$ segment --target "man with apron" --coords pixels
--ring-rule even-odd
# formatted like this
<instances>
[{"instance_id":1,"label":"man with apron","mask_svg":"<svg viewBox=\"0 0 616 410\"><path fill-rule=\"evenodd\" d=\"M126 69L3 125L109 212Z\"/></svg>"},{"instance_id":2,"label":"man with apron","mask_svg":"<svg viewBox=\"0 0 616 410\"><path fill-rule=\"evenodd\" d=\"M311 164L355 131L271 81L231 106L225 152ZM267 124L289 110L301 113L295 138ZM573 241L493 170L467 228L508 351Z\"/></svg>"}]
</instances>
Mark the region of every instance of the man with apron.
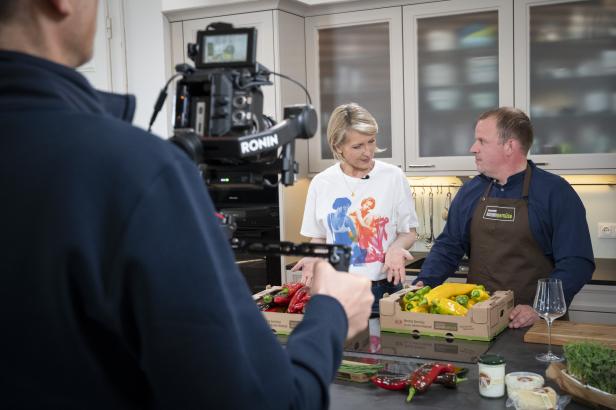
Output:
<instances>
[{"instance_id":1,"label":"man with apron","mask_svg":"<svg viewBox=\"0 0 616 410\"><path fill-rule=\"evenodd\" d=\"M462 257L467 254L471 260L467 283L483 284L490 292L498 290L513 290L516 306L510 316L510 327L531 326L539 318L532 308L538 278L560 277L568 306L579 289L591 279L594 268L594 259L584 207L578 195L564 179L540 169L526 158L533 139L533 130L529 119L523 112L514 108L503 107L481 114L475 129L475 141L470 150L475 156L476 167L480 174L462 187L452 203L446 226L432 248L415 283L434 286L441 283L456 270Z\"/></svg>"}]
</instances>

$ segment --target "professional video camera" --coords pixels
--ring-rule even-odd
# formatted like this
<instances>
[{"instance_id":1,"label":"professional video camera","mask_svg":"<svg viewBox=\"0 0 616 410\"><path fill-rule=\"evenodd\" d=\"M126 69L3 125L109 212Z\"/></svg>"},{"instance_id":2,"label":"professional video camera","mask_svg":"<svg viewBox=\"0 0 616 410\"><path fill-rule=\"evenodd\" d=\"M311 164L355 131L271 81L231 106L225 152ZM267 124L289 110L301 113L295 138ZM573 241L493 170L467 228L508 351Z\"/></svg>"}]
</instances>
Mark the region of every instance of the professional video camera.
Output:
<instances>
[{"instance_id":1,"label":"professional video camera","mask_svg":"<svg viewBox=\"0 0 616 410\"><path fill-rule=\"evenodd\" d=\"M195 69L185 64L175 68L182 77L176 84L176 98L173 142L180 146L202 168L205 181L209 185L218 182L217 171L225 171L224 175L242 173L242 183L278 185L262 177L266 173L281 174L280 183L286 186L293 184L297 166L294 157L294 140L298 138L307 139L314 135L317 125L316 111L309 105L295 105L284 108L284 121L276 125L274 121L263 114L263 97L261 86L272 84L269 79L271 72L256 61L256 43L257 33L255 28L233 28L231 24L215 23L197 33L197 43L188 45L188 55L195 63Z\"/></svg>"},{"instance_id":2,"label":"professional video camera","mask_svg":"<svg viewBox=\"0 0 616 410\"><path fill-rule=\"evenodd\" d=\"M185 64L176 65L177 74L172 77L161 91L150 122L151 127L166 98L166 90L171 81L181 76L176 85L174 135L170 140L187 153L198 164L208 187L219 183L218 172L223 171L226 178L234 173L241 176L241 184L275 186L279 183L288 186L293 184L298 167L294 159L294 140L298 138L307 139L313 137L317 127L316 113L312 105L296 105L284 107L284 121L277 124L263 113L263 96L260 86L272 84L268 78L272 74L288 79L303 88L310 100L308 93L301 84L281 74L272 72L256 61L256 46L257 32L255 28L237 28L225 23L213 23L203 31L198 31L196 44L188 44L187 55L195 62L195 67ZM339 270L348 270L350 258L350 248L344 246L306 243L297 245L289 242L264 243L258 242L248 243L232 239L233 249L255 253L326 257ZM271 181L263 176L267 174L280 174L280 181ZM228 216L220 215L226 228L232 224Z\"/></svg>"}]
</instances>

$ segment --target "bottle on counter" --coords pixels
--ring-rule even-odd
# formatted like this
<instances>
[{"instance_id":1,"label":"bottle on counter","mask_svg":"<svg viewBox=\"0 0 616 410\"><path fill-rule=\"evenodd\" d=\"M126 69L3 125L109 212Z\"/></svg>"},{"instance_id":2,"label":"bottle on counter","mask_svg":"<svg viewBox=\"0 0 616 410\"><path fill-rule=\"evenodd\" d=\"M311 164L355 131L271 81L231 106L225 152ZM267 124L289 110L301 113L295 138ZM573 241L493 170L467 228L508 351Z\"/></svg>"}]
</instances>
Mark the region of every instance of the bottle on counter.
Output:
<instances>
[{"instance_id":1,"label":"bottle on counter","mask_svg":"<svg viewBox=\"0 0 616 410\"><path fill-rule=\"evenodd\" d=\"M489 398L499 398L505 396L505 368L506 364L505 360L502 356L495 354L485 354L480 356L478 363L479 392L481 396Z\"/></svg>"}]
</instances>

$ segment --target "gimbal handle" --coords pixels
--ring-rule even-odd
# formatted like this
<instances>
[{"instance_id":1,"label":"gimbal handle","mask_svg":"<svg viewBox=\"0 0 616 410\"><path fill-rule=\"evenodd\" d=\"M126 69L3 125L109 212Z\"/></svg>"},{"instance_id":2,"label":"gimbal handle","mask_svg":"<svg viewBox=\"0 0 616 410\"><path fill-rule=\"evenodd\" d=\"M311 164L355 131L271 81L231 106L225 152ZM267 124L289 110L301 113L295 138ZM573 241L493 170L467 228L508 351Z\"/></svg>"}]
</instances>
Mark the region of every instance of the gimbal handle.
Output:
<instances>
[{"instance_id":1,"label":"gimbal handle","mask_svg":"<svg viewBox=\"0 0 616 410\"><path fill-rule=\"evenodd\" d=\"M278 256L282 255L293 256L304 256L324 258L338 271L348 272L350 264L351 252L351 247L340 245L309 243L303 243L297 244L285 241L279 242L270 242L248 241L232 238L231 245L233 249L244 252L258 254L264 256Z\"/></svg>"}]
</instances>

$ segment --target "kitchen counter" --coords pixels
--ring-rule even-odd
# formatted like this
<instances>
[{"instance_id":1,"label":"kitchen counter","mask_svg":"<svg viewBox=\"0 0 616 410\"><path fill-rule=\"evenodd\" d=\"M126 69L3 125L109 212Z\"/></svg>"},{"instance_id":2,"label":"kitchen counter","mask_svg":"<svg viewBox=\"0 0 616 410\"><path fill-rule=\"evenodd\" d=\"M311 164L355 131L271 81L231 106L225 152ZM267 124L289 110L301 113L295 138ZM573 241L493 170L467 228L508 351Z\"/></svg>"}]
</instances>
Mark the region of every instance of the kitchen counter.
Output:
<instances>
[{"instance_id":1,"label":"kitchen counter","mask_svg":"<svg viewBox=\"0 0 616 410\"><path fill-rule=\"evenodd\" d=\"M339 380L332 384L330 388L331 398L330 409L377 409L381 410L407 408L404 406L411 406L415 409L444 409L455 408L460 410L471 409L475 410L505 408L506 396L498 399L490 399L480 396L478 390L478 373L477 364L447 360L469 369L467 380L460 383L456 389L447 389L439 385L432 386L424 395L416 395L410 404L405 403L406 393L391 391L378 388L370 383L357 383ZM535 355L546 351L548 346L541 344L531 344L523 342L523 337L527 329L507 329L490 343L482 342L489 346L487 352L502 355L506 360L506 373L517 371L528 371L537 373L545 376L546 365L536 360ZM431 359L415 359L407 357L375 355L348 351L344 353L346 359L355 360L359 357L368 357L377 360L382 360L398 362L403 366L409 366L413 368L416 363L422 363ZM587 408L571 400L566 409L572 410ZM562 346L552 346L553 351L557 354L562 354ZM558 394L562 394L554 383L547 380L546 384L554 388ZM412 335L399 335L412 339Z\"/></svg>"}]
</instances>

